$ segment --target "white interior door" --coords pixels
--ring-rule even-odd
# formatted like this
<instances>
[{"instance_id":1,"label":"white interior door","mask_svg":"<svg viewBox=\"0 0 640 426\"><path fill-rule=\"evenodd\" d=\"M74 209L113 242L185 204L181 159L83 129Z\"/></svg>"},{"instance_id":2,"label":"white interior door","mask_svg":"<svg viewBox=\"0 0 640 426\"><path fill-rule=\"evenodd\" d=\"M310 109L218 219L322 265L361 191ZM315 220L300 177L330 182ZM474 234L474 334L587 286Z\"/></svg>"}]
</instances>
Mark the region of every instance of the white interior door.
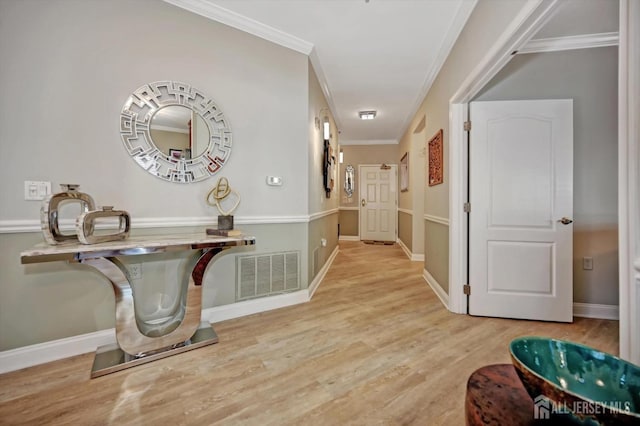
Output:
<instances>
[{"instance_id":1,"label":"white interior door","mask_svg":"<svg viewBox=\"0 0 640 426\"><path fill-rule=\"evenodd\" d=\"M572 322L573 286L572 269L573 159L573 133L572 100L537 100L526 101L471 102L470 107L471 128L470 141L470 237L469 275L470 287L469 312L473 315Z\"/></svg>"},{"instance_id":2,"label":"white interior door","mask_svg":"<svg viewBox=\"0 0 640 426\"><path fill-rule=\"evenodd\" d=\"M397 165L392 165L382 169L380 165L359 165L360 216L360 240L396 241L397 233Z\"/></svg>"}]
</instances>

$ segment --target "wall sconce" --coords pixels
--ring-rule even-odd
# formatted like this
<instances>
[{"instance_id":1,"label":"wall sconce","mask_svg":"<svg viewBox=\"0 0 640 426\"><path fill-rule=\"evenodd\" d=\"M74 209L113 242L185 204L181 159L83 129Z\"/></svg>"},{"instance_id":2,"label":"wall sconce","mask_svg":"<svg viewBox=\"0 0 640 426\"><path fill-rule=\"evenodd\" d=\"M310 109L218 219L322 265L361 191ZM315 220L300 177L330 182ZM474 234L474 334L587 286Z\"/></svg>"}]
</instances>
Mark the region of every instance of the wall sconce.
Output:
<instances>
[{"instance_id":1,"label":"wall sconce","mask_svg":"<svg viewBox=\"0 0 640 426\"><path fill-rule=\"evenodd\" d=\"M325 117L323 124L323 136L324 140L329 140L330 138L330 125L329 121L327 117Z\"/></svg>"}]
</instances>

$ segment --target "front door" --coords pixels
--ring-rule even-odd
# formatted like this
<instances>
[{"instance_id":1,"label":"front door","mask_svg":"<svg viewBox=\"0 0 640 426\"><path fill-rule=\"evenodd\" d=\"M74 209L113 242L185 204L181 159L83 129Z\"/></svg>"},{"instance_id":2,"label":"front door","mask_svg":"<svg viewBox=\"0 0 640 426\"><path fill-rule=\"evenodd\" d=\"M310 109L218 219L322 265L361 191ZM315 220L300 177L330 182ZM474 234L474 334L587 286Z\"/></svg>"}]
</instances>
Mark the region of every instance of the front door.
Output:
<instances>
[{"instance_id":1,"label":"front door","mask_svg":"<svg viewBox=\"0 0 640 426\"><path fill-rule=\"evenodd\" d=\"M470 233L469 277L470 285L469 312L473 315L572 322L573 280L572 276L573 152L572 100L537 100L526 101L471 102L470 107L471 128L470 141Z\"/></svg>"},{"instance_id":2,"label":"front door","mask_svg":"<svg viewBox=\"0 0 640 426\"><path fill-rule=\"evenodd\" d=\"M397 233L397 165L359 165L360 216L360 239L378 241L396 241Z\"/></svg>"}]
</instances>

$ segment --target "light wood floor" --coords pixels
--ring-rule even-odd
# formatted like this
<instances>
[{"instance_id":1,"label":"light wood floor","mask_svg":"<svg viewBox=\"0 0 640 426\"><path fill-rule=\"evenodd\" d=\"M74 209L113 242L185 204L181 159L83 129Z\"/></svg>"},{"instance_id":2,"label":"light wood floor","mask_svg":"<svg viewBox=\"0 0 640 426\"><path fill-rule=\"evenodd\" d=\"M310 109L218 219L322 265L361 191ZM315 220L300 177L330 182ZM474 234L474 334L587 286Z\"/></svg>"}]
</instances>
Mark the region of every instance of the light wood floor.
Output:
<instances>
[{"instance_id":1,"label":"light wood floor","mask_svg":"<svg viewBox=\"0 0 640 426\"><path fill-rule=\"evenodd\" d=\"M577 318L573 325L474 317L452 314L445 309L422 278L422 262L409 262L398 246L366 245L354 242L341 242L339 254L312 301L304 304L220 323L214 326L221 340L218 344L99 378L90 380L91 353L11 373L0 375L0 424L71 424L76 425L129 424L171 424L314 425L370 424L464 425L463 407L466 380L475 369L488 364L509 362L508 343L514 337L527 334L545 335L582 342L611 353L617 353L618 322Z\"/></svg>"}]
</instances>

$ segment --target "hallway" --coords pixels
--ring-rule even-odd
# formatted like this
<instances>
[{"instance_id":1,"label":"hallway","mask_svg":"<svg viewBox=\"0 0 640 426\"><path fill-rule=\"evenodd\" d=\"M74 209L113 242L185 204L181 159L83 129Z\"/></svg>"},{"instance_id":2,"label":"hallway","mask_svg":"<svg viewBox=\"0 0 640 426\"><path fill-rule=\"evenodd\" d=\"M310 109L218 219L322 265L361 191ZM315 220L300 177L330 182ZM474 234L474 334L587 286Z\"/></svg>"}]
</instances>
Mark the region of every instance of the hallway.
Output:
<instances>
[{"instance_id":1,"label":"hallway","mask_svg":"<svg viewBox=\"0 0 640 426\"><path fill-rule=\"evenodd\" d=\"M577 318L573 324L545 323L453 315L446 310L422 278L422 263L409 261L398 246L371 245L340 241L340 252L311 302L214 324L221 343L92 380L88 377L94 355L87 354L11 373L0 375L0 419L7 424L233 424L254 425L313 424L379 424L464 425L463 407L466 379L475 369L488 364L509 362L508 343L514 337L531 333L578 341L608 352L618 353L618 322Z\"/></svg>"}]
</instances>

